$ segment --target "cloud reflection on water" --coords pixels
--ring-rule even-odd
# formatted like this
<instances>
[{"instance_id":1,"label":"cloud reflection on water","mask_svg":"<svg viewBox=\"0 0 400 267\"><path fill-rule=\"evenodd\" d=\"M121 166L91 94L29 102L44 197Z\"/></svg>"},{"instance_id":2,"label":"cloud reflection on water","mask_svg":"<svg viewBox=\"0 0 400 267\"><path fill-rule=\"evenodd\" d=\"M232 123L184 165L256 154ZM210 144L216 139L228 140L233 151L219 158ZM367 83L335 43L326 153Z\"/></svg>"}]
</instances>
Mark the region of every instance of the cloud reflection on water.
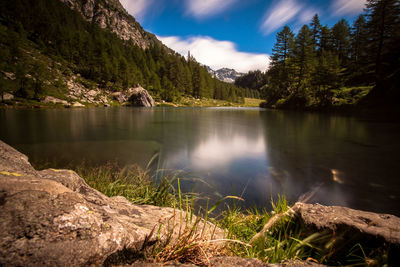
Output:
<instances>
[{"instance_id":1,"label":"cloud reflection on water","mask_svg":"<svg viewBox=\"0 0 400 267\"><path fill-rule=\"evenodd\" d=\"M249 139L244 136L235 135L231 138L225 138L218 136L214 136L204 141L200 142L198 146L193 150L190 156L191 160L191 165L197 169L226 168L238 159L249 158L256 158L265 157L266 147L264 138L260 135L256 140Z\"/></svg>"}]
</instances>

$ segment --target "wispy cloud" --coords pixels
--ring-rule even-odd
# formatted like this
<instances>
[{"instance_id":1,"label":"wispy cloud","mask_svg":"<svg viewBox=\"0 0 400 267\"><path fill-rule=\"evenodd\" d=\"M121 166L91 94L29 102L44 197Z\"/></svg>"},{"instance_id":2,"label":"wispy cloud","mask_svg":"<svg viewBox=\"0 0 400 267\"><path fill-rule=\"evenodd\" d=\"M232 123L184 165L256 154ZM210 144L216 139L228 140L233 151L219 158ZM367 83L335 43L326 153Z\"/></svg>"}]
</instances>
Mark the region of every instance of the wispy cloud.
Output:
<instances>
[{"instance_id":1,"label":"wispy cloud","mask_svg":"<svg viewBox=\"0 0 400 267\"><path fill-rule=\"evenodd\" d=\"M365 5L367 1L365 0L334 0L331 5L331 11L332 9L334 15L336 16L347 15L353 15L362 12Z\"/></svg>"},{"instance_id":2,"label":"wispy cloud","mask_svg":"<svg viewBox=\"0 0 400 267\"><path fill-rule=\"evenodd\" d=\"M212 16L222 12L233 5L234 4L238 2L238 0L187 0L186 3L186 9L187 13L197 18L204 18Z\"/></svg>"},{"instance_id":3,"label":"wispy cloud","mask_svg":"<svg viewBox=\"0 0 400 267\"><path fill-rule=\"evenodd\" d=\"M149 7L153 4L154 0L120 0L121 3L128 12L129 14L133 16L137 19L142 19L145 14L148 10Z\"/></svg>"},{"instance_id":4,"label":"wispy cloud","mask_svg":"<svg viewBox=\"0 0 400 267\"><path fill-rule=\"evenodd\" d=\"M283 0L279 1L276 1L267 12L265 15L264 21L261 27L262 31L267 35L273 32L295 18L302 8L302 4L299 3L295 0Z\"/></svg>"},{"instance_id":5,"label":"wispy cloud","mask_svg":"<svg viewBox=\"0 0 400 267\"><path fill-rule=\"evenodd\" d=\"M320 13L316 9L312 8L309 8L304 10L299 14L298 19L298 23L302 24L306 23L306 24L310 23L312 19L315 14Z\"/></svg>"},{"instance_id":6,"label":"wispy cloud","mask_svg":"<svg viewBox=\"0 0 400 267\"><path fill-rule=\"evenodd\" d=\"M248 53L239 51L234 43L229 41L219 41L207 36L193 37L184 39L176 36L162 37L158 36L159 39L166 45L184 56L189 52L195 57L197 61L205 65L207 65L216 70L225 67L229 67L241 72L247 72L251 70L266 70L269 64L269 56L265 54Z\"/></svg>"}]
</instances>

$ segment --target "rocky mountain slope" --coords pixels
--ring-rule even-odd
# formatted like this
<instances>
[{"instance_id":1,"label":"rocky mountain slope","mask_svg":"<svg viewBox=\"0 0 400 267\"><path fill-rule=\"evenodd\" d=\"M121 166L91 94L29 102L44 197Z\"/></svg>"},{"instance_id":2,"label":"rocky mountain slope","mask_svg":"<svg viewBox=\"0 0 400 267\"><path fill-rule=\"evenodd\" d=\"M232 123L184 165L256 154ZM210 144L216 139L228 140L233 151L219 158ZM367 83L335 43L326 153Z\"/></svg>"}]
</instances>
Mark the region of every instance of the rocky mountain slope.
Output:
<instances>
[{"instance_id":1,"label":"rocky mountain slope","mask_svg":"<svg viewBox=\"0 0 400 267\"><path fill-rule=\"evenodd\" d=\"M237 78L242 76L245 74L243 73L237 72L236 70L227 68L222 68L216 71L207 66L207 69L210 74L214 77L224 82L230 83L234 83Z\"/></svg>"},{"instance_id":2,"label":"rocky mountain slope","mask_svg":"<svg viewBox=\"0 0 400 267\"><path fill-rule=\"evenodd\" d=\"M127 12L118 0L59 0L65 3L66 5L82 14L82 15L87 21L94 22L102 28L108 29L117 34L122 40L131 40L135 44L142 48L147 48L151 45L160 42L154 35L145 31L137 21L131 16Z\"/></svg>"},{"instance_id":3,"label":"rocky mountain slope","mask_svg":"<svg viewBox=\"0 0 400 267\"><path fill-rule=\"evenodd\" d=\"M118 105L111 93L116 92L125 92L140 85L148 91L155 101L175 102L182 97L211 98L239 103L244 101L244 93L242 88L213 79L204 67L194 60L187 60L164 45L152 34L145 31L135 19L126 11L118 0L14 0L0 2L0 105L38 107L55 103L65 106Z\"/></svg>"}]
</instances>

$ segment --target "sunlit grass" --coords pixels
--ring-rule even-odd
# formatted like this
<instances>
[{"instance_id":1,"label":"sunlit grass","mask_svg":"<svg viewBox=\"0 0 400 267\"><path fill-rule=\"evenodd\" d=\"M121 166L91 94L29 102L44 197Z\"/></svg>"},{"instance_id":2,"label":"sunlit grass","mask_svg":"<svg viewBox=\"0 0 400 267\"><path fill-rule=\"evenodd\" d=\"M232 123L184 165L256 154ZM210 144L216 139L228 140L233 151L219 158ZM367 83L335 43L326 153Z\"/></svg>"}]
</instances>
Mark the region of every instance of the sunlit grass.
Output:
<instances>
[{"instance_id":1,"label":"sunlit grass","mask_svg":"<svg viewBox=\"0 0 400 267\"><path fill-rule=\"evenodd\" d=\"M144 170L136 165L120 168L114 163L110 163L105 165L94 167L86 166L84 163L76 168L77 173L84 178L88 185L110 197L115 196L122 196L135 204L147 204L151 205L172 207L178 203L177 193L175 189L174 185L178 177L172 173L161 177L151 176L149 169Z\"/></svg>"},{"instance_id":2,"label":"sunlit grass","mask_svg":"<svg viewBox=\"0 0 400 267\"><path fill-rule=\"evenodd\" d=\"M384 257L373 259L367 257L363 247L359 244L355 244L347 256L339 261L330 257L335 254L336 242L343 242L342 237L325 231L319 232L310 232L302 228L291 214L291 208L285 197L278 195L276 199L271 201L273 210L243 209L238 205L228 206L221 212L217 212L217 207L225 204L225 199L233 199L235 203L243 199L233 196L228 196L210 204L208 201L206 207L196 209L196 201L198 194L182 192L181 187L181 173L169 174L164 171L157 171L152 177L148 167L144 170L136 165L120 169L114 163L98 167L88 167L83 165L75 169L89 185L109 196L124 196L134 204L147 204L177 208L177 214L165 225L160 225L160 229L154 229L153 236L157 235L158 242L152 245L151 251L146 256L158 262L177 261L205 266L209 265L209 258L218 255L230 255L248 258L256 258L269 263L279 263L286 260L305 260L332 265L350 264L354 266L362 266L368 263L385 263ZM223 241L224 247L210 239L210 234L204 235L204 228L211 222L226 232ZM382 251L382 256L387 252Z\"/></svg>"},{"instance_id":3,"label":"sunlit grass","mask_svg":"<svg viewBox=\"0 0 400 267\"><path fill-rule=\"evenodd\" d=\"M177 101L174 103L167 102L163 102L157 103L157 106L164 107L259 107L260 103L264 100L258 99L246 98L244 99L244 103L239 103L225 100L211 99L204 98L200 99L198 99L191 97L181 97L179 101Z\"/></svg>"},{"instance_id":4,"label":"sunlit grass","mask_svg":"<svg viewBox=\"0 0 400 267\"><path fill-rule=\"evenodd\" d=\"M247 98L245 98L245 102L244 106L249 107L259 107L262 102L266 100L261 99Z\"/></svg>"}]
</instances>

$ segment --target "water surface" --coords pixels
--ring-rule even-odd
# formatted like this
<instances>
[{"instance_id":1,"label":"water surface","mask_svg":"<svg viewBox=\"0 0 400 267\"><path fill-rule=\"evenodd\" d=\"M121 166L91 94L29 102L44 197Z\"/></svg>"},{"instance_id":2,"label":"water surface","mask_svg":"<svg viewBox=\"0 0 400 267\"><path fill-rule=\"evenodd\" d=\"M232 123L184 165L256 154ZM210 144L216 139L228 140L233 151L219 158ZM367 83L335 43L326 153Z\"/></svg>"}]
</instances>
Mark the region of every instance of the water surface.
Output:
<instances>
[{"instance_id":1,"label":"water surface","mask_svg":"<svg viewBox=\"0 0 400 267\"><path fill-rule=\"evenodd\" d=\"M292 202L306 192L314 192L312 201L330 205L341 205L366 210L400 215L398 204L400 197L399 157L400 145L400 124L374 121L335 115L291 112L243 108L157 108L151 109L129 108L93 108L69 110L60 109L38 110L0 110L0 139L28 155L33 162L50 161L59 167L77 165L84 160L89 164L103 164L109 161L116 161L121 165L139 164L144 167L154 154L160 155L163 169L185 170L187 176L201 177L204 183L189 181L184 184L185 190L194 190L218 198L225 195L242 195L245 200L244 205L248 207L256 205L260 207L267 206L272 196L285 193Z\"/></svg>"}]
</instances>

